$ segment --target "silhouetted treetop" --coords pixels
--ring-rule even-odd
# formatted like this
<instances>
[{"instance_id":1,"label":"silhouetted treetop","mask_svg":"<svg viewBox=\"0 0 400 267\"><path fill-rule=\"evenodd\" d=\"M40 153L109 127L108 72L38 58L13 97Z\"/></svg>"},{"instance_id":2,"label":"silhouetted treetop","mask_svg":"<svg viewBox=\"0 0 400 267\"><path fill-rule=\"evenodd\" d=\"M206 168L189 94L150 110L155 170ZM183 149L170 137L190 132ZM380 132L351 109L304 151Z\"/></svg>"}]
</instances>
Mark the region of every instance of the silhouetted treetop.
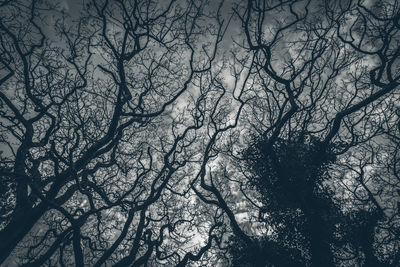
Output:
<instances>
[{"instance_id":1,"label":"silhouetted treetop","mask_svg":"<svg viewBox=\"0 0 400 267\"><path fill-rule=\"evenodd\" d=\"M400 260L400 94L400 3L396 0L359 0L337 1L303 0L249 0L245 1L175 0L164 1L148 0L0 0L0 264L7 266L327 266L400 266Z\"/></svg>"}]
</instances>

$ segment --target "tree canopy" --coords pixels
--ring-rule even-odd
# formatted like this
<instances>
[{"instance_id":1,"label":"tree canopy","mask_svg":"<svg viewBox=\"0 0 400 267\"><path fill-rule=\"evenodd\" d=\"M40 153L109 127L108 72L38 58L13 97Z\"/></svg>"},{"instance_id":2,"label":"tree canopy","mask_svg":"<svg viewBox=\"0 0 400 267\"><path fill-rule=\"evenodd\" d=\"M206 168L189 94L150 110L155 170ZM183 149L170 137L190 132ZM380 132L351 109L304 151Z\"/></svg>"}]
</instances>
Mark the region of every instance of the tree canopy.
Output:
<instances>
[{"instance_id":1,"label":"tree canopy","mask_svg":"<svg viewBox=\"0 0 400 267\"><path fill-rule=\"evenodd\" d=\"M400 153L400 3L396 0L348 0L344 1L284 0L211 1L203 0L75 0L0 0L0 264L7 266L351 266L400 266Z\"/></svg>"}]
</instances>

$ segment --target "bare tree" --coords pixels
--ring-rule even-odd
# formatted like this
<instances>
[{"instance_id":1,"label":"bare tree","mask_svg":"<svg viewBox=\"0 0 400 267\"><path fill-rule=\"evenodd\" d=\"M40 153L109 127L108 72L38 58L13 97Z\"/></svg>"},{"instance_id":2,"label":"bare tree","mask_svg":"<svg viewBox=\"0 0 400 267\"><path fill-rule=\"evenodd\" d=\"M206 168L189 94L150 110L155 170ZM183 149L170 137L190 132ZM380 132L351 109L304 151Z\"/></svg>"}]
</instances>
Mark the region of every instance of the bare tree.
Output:
<instances>
[{"instance_id":1,"label":"bare tree","mask_svg":"<svg viewBox=\"0 0 400 267\"><path fill-rule=\"evenodd\" d=\"M256 0L224 2L179 0L163 1L92 0L73 4L76 15L52 1L0 1L0 104L1 158L0 263L34 266L101 266L105 265L128 266L237 265L264 266L334 266L343 264L368 266L395 265L399 263L399 141L399 7L397 1L326 1L298 0L278 1Z\"/></svg>"},{"instance_id":2,"label":"bare tree","mask_svg":"<svg viewBox=\"0 0 400 267\"><path fill-rule=\"evenodd\" d=\"M195 194L190 190L190 183L202 152L202 141L199 137L222 102L221 97L214 99L220 92L214 82L219 79L221 66L214 66L213 62L220 59L217 50L227 24L220 14L222 2L214 10L201 1L105 1L89 1L80 7L84 10L77 16L69 16L57 6L45 1L3 1L0 20L1 42L1 125L3 149L1 170L2 210L1 233L1 262L29 265L95 265L113 264L120 266L150 264L185 264L190 260L197 261L217 238L214 230L222 224L211 219L215 216L213 209L194 208ZM196 243L191 248L188 243L201 232L206 243L201 249Z\"/></svg>"},{"instance_id":3,"label":"bare tree","mask_svg":"<svg viewBox=\"0 0 400 267\"><path fill-rule=\"evenodd\" d=\"M257 209L259 214L251 214L252 228L246 229L237 217L237 205L227 198L222 198L225 189L212 184L207 190L213 194L218 206L225 211L236 239L230 250L234 256L232 264L247 264L251 266L334 266L340 264L359 264L364 266L396 265L398 261L397 219L398 213L394 207L396 201L388 201L389 196L397 197L395 193L397 184L388 182L393 176L393 169L388 173L383 161L396 156L394 150L382 152L387 142L384 132L396 139L396 103L398 99L399 73L398 68L399 50L398 3L369 3L362 1L335 2L301 1L250 1L234 9L243 29L242 35L237 38L237 44L248 53L248 57L253 59L246 92L242 97L249 100L249 105L244 108L243 125L251 125L254 134L247 135L249 149L244 149L239 137L226 152L233 162L243 161L250 166L250 170L236 163L236 171L219 173L219 179L233 183L247 204L247 209ZM253 226L258 219L264 226L262 232ZM222 169L232 168L235 163L224 163ZM232 133L225 138L235 138L243 133ZM390 160L390 169L397 165L396 160ZM349 169L343 172L343 161ZM367 176L365 168L373 170ZM236 64L243 64L239 56ZM372 157L368 164L365 157ZM352 175L351 171L356 171L358 175ZM256 188L257 194L251 193Z\"/></svg>"}]
</instances>

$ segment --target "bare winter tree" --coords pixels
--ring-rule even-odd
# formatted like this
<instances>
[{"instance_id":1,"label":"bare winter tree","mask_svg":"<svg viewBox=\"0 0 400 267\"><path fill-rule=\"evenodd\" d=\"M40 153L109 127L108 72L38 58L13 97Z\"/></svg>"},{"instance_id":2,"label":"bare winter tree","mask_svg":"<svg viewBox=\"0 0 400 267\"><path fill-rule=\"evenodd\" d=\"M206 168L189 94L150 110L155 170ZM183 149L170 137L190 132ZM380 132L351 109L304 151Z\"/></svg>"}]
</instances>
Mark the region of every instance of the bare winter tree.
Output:
<instances>
[{"instance_id":1,"label":"bare winter tree","mask_svg":"<svg viewBox=\"0 0 400 267\"><path fill-rule=\"evenodd\" d=\"M400 10L398 1L328 1L298 0L278 1L257 0L220 2L183 0L149 1L102 0L68 2L3 0L0 4L0 128L1 134L0 195L0 262L8 266L161 266L397 266L400 262L400 199L399 156Z\"/></svg>"},{"instance_id":2,"label":"bare winter tree","mask_svg":"<svg viewBox=\"0 0 400 267\"><path fill-rule=\"evenodd\" d=\"M244 58L252 58L247 86L242 98L249 100L237 129L227 134L225 144L217 145L221 154L227 155L219 170L209 172L209 176L231 185L228 190L235 190L236 197L223 197L226 189L213 183L201 186L212 195L216 205L224 211L234 234L227 263L237 266L353 266L395 266L399 264L399 230L397 162L398 129L399 45L399 8L397 2L349 1L250 1L238 5L234 10L242 26L241 35L236 38L237 45L247 53L237 56L237 65L248 63ZM245 202L247 219L240 219L240 209L238 199ZM243 128L250 130L250 134L243 133Z\"/></svg>"},{"instance_id":3,"label":"bare winter tree","mask_svg":"<svg viewBox=\"0 0 400 267\"><path fill-rule=\"evenodd\" d=\"M2 136L1 175L1 263L33 266L106 265L113 264L117 266L175 264L185 265L189 260L197 261L218 237L216 231L221 225L213 209L196 206L194 192L189 189L206 142L209 121L225 110L229 96L218 84L224 64L222 55L216 55L227 24L220 14L223 2L210 7L203 1L107 1L89 1L79 5L80 14L69 16L51 1L2 1L0 22L1 40L1 132Z\"/></svg>"}]
</instances>

